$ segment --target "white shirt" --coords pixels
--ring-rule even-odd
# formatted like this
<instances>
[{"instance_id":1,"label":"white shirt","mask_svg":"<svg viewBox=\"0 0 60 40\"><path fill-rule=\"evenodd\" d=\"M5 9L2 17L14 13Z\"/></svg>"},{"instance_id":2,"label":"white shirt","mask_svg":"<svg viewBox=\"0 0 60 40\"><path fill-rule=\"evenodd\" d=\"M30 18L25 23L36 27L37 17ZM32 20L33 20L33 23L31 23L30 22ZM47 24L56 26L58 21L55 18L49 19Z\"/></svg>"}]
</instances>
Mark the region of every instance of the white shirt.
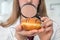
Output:
<instances>
[{"instance_id":1,"label":"white shirt","mask_svg":"<svg viewBox=\"0 0 60 40\"><path fill-rule=\"evenodd\" d=\"M2 28L4 27L0 26L0 40L15 40L15 29L17 26L18 24L19 26L20 20L21 19L17 20L17 22L16 22L12 25L7 28Z\"/></svg>"},{"instance_id":2,"label":"white shirt","mask_svg":"<svg viewBox=\"0 0 60 40\"><path fill-rule=\"evenodd\" d=\"M15 28L16 28L19 23L20 25L20 19L18 19L16 23L7 28L2 28L0 25L0 40L17 40L15 36ZM54 28L54 30L51 40L60 40L60 27L58 27L54 22L53 30ZM37 36L35 36L34 40L39 40L39 37Z\"/></svg>"}]
</instances>

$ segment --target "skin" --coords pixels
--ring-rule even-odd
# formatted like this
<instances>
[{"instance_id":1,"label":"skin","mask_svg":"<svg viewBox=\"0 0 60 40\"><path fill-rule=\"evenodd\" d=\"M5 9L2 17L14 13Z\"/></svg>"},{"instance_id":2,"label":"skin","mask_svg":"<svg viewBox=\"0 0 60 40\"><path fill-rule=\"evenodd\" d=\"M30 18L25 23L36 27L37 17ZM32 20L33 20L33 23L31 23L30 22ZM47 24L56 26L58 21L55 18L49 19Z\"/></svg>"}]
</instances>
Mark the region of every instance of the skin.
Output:
<instances>
[{"instance_id":1,"label":"skin","mask_svg":"<svg viewBox=\"0 0 60 40\"><path fill-rule=\"evenodd\" d=\"M41 18L41 20L45 21L41 23L45 26L43 26L44 28L43 27L44 31L42 33L40 29L38 34L41 39L42 40L50 40L53 33L53 24L52 19L51 21L48 17L45 17Z\"/></svg>"},{"instance_id":2,"label":"skin","mask_svg":"<svg viewBox=\"0 0 60 40\"><path fill-rule=\"evenodd\" d=\"M47 17L41 17L42 22L43 20L42 24L42 28L38 30L25 31L23 30L20 24L17 26L16 31L16 36L17 40L27 40L27 37L38 35L41 40L50 40L53 32L53 24L52 20ZM19 0L19 3L20 7L24 4L31 1L26 0ZM33 4L35 4L36 8L39 0L35 1L37 0L33 0ZM20 18L23 19L25 17ZM26 13L26 15L27 15L27 14Z\"/></svg>"}]
</instances>

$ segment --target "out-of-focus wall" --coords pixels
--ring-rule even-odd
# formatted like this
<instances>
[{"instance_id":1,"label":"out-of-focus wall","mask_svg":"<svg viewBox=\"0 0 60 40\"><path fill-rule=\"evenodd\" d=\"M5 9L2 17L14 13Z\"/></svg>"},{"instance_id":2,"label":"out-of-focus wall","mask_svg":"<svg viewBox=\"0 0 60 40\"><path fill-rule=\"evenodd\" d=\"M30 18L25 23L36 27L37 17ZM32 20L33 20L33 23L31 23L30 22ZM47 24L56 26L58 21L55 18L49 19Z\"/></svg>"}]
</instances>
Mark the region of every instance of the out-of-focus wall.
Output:
<instances>
[{"instance_id":1,"label":"out-of-focus wall","mask_svg":"<svg viewBox=\"0 0 60 40\"><path fill-rule=\"evenodd\" d=\"M56 21L57 24L60 25L60 0L45 0L47 13L50 18L55 21Z\"/></svg>"},{"instance_id":2,"label":"out-of-focus wall","mask_svg":"<svg viewBox=\"0 0 60 40\"><path fill-rule=\"evenodd\" d=\"M12 12L13 6L13 0L0 0L0 21L3 22L1 21L6 21L10 16ZM4 19L6 20L3 20Z\"/></svg>"}]
</instances>

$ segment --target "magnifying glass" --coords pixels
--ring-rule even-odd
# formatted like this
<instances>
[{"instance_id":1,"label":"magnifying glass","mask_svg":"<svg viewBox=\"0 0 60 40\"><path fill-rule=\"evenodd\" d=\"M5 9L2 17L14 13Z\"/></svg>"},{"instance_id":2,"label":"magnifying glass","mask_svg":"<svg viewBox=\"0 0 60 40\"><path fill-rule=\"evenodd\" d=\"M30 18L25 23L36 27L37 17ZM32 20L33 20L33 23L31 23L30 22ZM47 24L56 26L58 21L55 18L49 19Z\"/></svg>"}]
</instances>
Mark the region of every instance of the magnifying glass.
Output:
<instances>
[{"instance_id":1,"label":"magnifying glass","mask_svg":"<svg viewBox=\"0 0 60 40\"><path fill-rule=\"evenodd\" d=\"M35 17L37 13L37 7L35 5L28 3L26 4L24 4L21 9L21 13L23 17L27 18L28 17Z\"/></svg>"}]
</instances>

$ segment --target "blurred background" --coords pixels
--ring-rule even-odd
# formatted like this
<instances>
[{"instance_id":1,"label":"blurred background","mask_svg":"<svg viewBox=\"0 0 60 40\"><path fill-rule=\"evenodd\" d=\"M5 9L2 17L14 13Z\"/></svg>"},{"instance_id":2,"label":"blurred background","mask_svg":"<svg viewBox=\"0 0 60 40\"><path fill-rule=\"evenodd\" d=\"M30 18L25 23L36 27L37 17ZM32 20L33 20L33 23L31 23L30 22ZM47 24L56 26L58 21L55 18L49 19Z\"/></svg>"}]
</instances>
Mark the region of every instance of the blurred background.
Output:
<instances>
[{"instance_id":1,"label":"blurred background","mask_svg":"<svg viewBox=\"0 0 60 40\"><path fill-rule=\"evenodd\" d=\"M45 0L47 13L50 18L56 22L56 25L57 23L60 27L60 0Z\"/></svg>"},{"instance_id":2,"label":"blurred background","mask_svg":"<svg viewBox=\"0 0 60 40\"><path fill-rule=\"evenodd\" d=\"M53 21L56 22L57 25L60 27L60 0L45 0L46 9L48 15ZM0 20L2 20L3 21L3 19L2 18L4 18L4 20L6 19L7 20L9 17L7 17L7 16L9 16L10 14L7 13L11 13L13 8L12 7L13 7L13 0L0 0ZM7 32L8 30L6 31L6 29L1 30L1 28L0 29L1 31L0 32L2 32L4 35L0 37L3 37L5 35L6 36L5 34L7 34L8 35L9 32ZM5 16L5 17L1 17L1 16ZM5 18L6 16L7 18ZM5 40L4 38L3 40ZM37 38L36 38L38 40ZM5 13L6 13L6 14ZM4 14L4 15L3 14ZM3 31L3 32L2 32ZM2 39L1 39L2 40Z\"/></svg>"},{"instance_id":3,"label":"blurred background","mask_svg":"<svg viewBox=\"0 0 60 40\"><path fill-rule=\"evenodd\" d=\"M13 8L12 9L13 4L13 0L0 0L0 22L6 21L10 16ZM2 18L2 16L3 16L3 17ZM4 19L4 20L3 21L3 19Z\"/></svg>"}]
</instances>

